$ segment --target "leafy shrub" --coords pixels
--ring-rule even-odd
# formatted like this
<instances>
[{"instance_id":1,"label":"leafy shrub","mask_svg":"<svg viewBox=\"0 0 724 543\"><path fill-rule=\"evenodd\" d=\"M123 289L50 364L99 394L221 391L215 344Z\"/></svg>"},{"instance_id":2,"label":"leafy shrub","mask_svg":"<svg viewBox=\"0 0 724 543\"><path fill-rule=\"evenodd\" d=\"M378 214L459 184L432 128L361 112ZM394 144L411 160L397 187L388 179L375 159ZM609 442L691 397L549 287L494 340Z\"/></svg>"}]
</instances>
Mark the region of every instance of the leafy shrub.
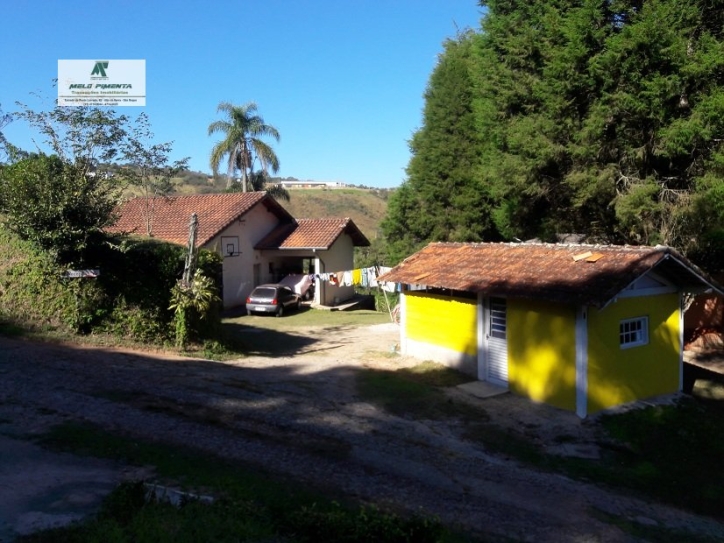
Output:
<instances>
[{"instance_id":1,"label":"leafy shrub","mask_svg":"<svg viewBox=\"0 0 724 543\"><path fill-rule=\"evenodd\" d=\"M88 167L82 162L71 164L62 160L57 156L36 155L28 157L0 170L0 209L8 215L3 225L15 232L23 239L31 241L60 262L78 262L91 242L92 238L113 222L113 210L115 206L114 193L116 189L101 176L90 175Z\"/></svg>"},{"instance_id":2,"label":"leafy shrub","mask_svg":"<svg viewBox=\"0 0 724 543\"><path fill-rule=\"evenodd\" d=\"M100 277L92 279L64 279L66 267L57 263L52 255L39 249L36 245L6 230L0 230L0 312L13 322L32 326L45 325L75 333L107 332L119 337L149 342L163 342L171 339L174 314L170 309L172 289L180 277L183 269L184 247L151 240L130 240L119 237L100 237L86 250L84 267L101 269ZM203 316L193 314L188 324L193 339L214 339L220 329L219 305L214 303ZM205 251L199 251L199 268L213 283L213 290L220 293L221 273L221 260L218 255Z\"/></svg>"}]
</instances>

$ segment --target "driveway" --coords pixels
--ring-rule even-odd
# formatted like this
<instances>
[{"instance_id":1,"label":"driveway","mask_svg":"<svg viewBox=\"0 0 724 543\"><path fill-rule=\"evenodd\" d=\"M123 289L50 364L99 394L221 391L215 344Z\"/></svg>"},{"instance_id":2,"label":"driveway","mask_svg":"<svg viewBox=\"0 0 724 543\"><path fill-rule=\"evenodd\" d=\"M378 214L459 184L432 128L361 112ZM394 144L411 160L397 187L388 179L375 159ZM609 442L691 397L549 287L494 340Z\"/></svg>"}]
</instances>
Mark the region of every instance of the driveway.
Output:
<instances>
[{"instance_id":1,"label":"driveway","mask_svg":"<svg viewBox=\"0 0 724 543\"><path fill-rule=\"evenodd\" d=\"M453 421L410 420L389 414L357 396L356 375L363 368L393 369L418 364L418 360L389 355L398 339L396 325L309 327L278 333L276 340L290 348L276 356L257 356L223 363L189 359L166 354L37 344L0 337L0 434L26 440L63 421L84 421L140 438L151 438L186 446L191 442L206 451L325 486L352 497L414 511L423 511L494 539L563 543L637 541L617 527L599 520L601 511L635 522L690 531L724 540L724 527L710 520L556 475L531 470L465 439L461 426ZM450 401L464 401L483 408L493 422L524 428L530 438L553 447L559 434L585 449L593 440L593 427L572 415L509 395L481 400L456 389ZM55 501L26 499L23 507L2 508L13 500L0 494L0 509L12 512L3 519L8 534L24 514L53 515L50 505L73 501L55 488ZM12 473L0 469L0 488L17 488L24 476L30 481L36 472L31 463L19 463ZM121 466L99 462L99 479L114 481L139 475ZM93 476L86 473L75 488L94 488ZM64 456L56 467L62 472L71 460ZM239 330L253 341L254 328ZM0 440L3 457L8 440Z\"/></svg>"}]
</instances>

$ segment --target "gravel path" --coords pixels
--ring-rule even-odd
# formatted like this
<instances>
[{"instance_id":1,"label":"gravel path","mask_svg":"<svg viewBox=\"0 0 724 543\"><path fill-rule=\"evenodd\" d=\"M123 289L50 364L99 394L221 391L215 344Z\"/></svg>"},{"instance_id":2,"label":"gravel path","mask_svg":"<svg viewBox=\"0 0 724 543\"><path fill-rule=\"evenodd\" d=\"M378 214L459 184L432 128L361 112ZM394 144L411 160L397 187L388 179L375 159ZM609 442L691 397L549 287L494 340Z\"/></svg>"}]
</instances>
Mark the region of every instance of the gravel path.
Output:
<instances>
[{"instance_id":1,"label":"gravel path","mask_svg":"<svg viewBox=\"0 0 724 543\"><path fill-rule=\"evenodd\" d=\"M51 425L70 420L87 421L136 436L195 446L228 458L248 462L356 497L412 511L423 511L495 539L563 543L640 541L601 520L597 510L643 524L681 530L724 540L724 527L714 521L552 474L536 472L509 459L489 454L479 445L462 439L462 425L449 421L412 421L390 415L356 396L355 376L361 367L398 368L419 361L387 355L398 338L394 324L369 327L301 330L295 333L311 339L294 356L270 358L254 357L223 363L128 351L46 345L0 338L0 433L30 436L46 431ZM593 428L569 414L508 395L481 401L455 392L452 401L467 401L484 408L494 422L524 426L533 438L544 444L562 433L585 445Z\"/></svg>"}]
</instances>

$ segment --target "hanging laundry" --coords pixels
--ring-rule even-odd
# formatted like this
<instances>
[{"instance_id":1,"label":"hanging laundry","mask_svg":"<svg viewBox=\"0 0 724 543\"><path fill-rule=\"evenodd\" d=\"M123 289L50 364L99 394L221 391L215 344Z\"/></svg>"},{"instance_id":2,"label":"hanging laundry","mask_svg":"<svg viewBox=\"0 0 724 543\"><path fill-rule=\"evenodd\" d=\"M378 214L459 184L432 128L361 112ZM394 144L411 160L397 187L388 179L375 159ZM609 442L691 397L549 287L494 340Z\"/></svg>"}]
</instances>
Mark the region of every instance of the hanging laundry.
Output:
<instances>
[{"instance_id":1,"label":"hanging laundry","mask_svg":"<svg viewBox=\"0 0 724 543\"><path fill-rule=\"evenodd\" d=\"M352 270L348 270L340 273L342 273L342 278L340 281L340 285L345 286L351 286L353 285L352 278Z\"/></svg>"},{"instance_id":2,"label":"hanging laundry","mask_svg":"<svg viewBox=\"0 0 724 543\"><path fill-rule=\"evenodd\" d=\"M356 286L358 286L362 284L362 270L360 269L356 269L352 270L352 284Z\"/></svg>"},{"instance_id":3,"label":"hanging laundry","mask_svg":"<svg viewBox=\"0 0 724 543\"><path fill-rule=\"evenodd\" d=\"M375 288L378 286L377 277L378 273L376 267L371 267L369 268L368 269L368 283L369 287Z\"/></svg>"},{"instance_id":4,"label":"hanging laundry","mask_svg":"<svg viewBox=\"0 0 724 543\"><path fill-rule=\"evenodd\" d=\"M369 283L368 268L363 268L361 271L361 283L362 287L367 288L369 285Z\"/></svg>"},{"instance_id":5,"label":"hanging laundry","mask_svg":"<svg viewBox=\"0 0 724 543\"><path fill-rule=\"evenodd\" d=\"M329 282L333 285L339 285L339 281L338 277L336 273L330 273L329 276Z\"/></svg>"}]
</instances>

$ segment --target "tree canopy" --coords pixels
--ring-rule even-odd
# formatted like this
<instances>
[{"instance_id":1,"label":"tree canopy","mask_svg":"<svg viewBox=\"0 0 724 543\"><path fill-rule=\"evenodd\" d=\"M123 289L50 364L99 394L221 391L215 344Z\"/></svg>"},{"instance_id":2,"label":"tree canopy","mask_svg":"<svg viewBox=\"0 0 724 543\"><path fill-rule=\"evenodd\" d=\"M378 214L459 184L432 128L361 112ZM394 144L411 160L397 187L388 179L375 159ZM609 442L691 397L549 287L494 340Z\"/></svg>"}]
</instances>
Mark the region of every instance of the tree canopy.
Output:
<instances>
[{"instance_id":1,"label":"tree canopy","mask_svg":"<svg viewBox=\"0 0 724 543\"><path fill-rule=\"evenodd\" d=\"M466 33L448 41L426 89L423 124L410 141L412 155L404 184L391 199L384 231L395 255L411 252L424 242L538 238L549 242L574 232L593 242L673 245L687 252L695 251L724 232L724 13L719 3L706 0L542 0L538 2L491 0L480 3L487 9L479 31Z\"/></svg>"},{"instance_id":2,"label":"tree canopy","mask_svg":"<svg viewBox=\"0 0 724 543\"><path fill-rule=\"evenodd\" d=\"M168 192L171 177L186 167L187 158L169 165L170 143L153 144L148 118L143 113L134 119L111 110L91 107L56 107L48 111L36 111L21 105L23 109L12 117L27 122L43 136L52 154L23 152L6 141L4 147L10 163L0 166L0 209L3 225L53 255L61 263L82 263L90 244L103 242L103 229L115 222L114 211L124 187L130 185L139 186L147 198ZM115 164L117 160L125 161L123 165ZM10 118L1 116L6 123Z\"/></svg>"},{"instance_id":3,"label":"tree canopy","mask_svg":"<svg viewBox=\"0 0 724 543\"><path fill-rule=\"evenodd\" d=\"M231 188L237 171L241 174L242 191L247 192L250 178L255 170L254 163L259 160L261 171L276 173L279 169L279 161L272 147L262 139L268 136L279 142L280 136L275 127L265 123L264 119L257 113L258 108L255 102L250 102L241 106L236 106L228 102L221 102L216 111L224 114L228 118L212 122L208 128L208 135L220 133L224 138L215 144L210 154L210 165L215 175L218 174L219 167L226 156L227 162L227 188Z\"/></svg>"}]
</instances>

